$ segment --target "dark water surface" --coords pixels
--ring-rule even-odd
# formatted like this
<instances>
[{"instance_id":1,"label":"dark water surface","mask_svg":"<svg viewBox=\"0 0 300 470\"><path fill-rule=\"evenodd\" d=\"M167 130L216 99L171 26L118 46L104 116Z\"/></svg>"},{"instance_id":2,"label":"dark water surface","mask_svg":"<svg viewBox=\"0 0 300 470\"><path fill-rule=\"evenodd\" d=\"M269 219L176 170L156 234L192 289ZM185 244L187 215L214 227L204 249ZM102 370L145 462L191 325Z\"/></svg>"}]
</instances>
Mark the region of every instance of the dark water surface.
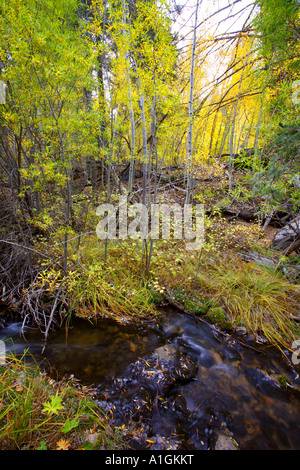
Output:
<instances>
[{"instance_id":1,"label":"dark water surface","mask_svg":"<svg viewBox=\"0 0 300 470\"><path fill-rule=\"evenodd\" d=\"M167 342L171 343L194 360L198 366L197 377L189 383L179 386L175 391L184 397L191 416L189 426L191 441L205 444L210 433L224 422L230 429L240 449L300 449L300 383L297 371L287 366L280 353L272 348L252 344L260 353L244 346L238 341L225 341L222 336L218 337L208 325L174 311L169 311L164 314L162 323L137 327L136 326L120 324L108 319L101 320L95 325L85 321L76 321L68 331L62 329L51 334L44 350L43 338L36 330L27 328L25 332L26 342L20 334L21 323L13 323L0 331L0 340L5 340L7 348L20 355L26 348L39 361L44 361L45 366L50 365L62 375L68 376L72 374L83 383L89 385L98 385L108 378L125 376L131 363L148 354ZM161 414L153 416L151 424L155 432L173 433L177 424L173 414ZM288 384L287 388L281 387L277 380L279 375L284 376Z\"/></svg>"},{"instance_id":2,"label":"dark water surface","mask_svg":"<svg viewBox=\"0 0 300 470\"><path fill-rule=\"evenodd\" d=\"M21 336L21 323L12 323L6 328L0 331L0 340L6 340L7 347L15 354L22 355L25 349L47 367L51 366L56 369L60 375L68 376L72 374L86 385L97 384L107 377L115 377L125 372L127 367L139 357L145 355L163 343L162 335L151 328L121 324L109 319L104 319L95 324L85 320L75 319L72 325L67 328L62 328L49 335L45 346L43 335L36 329L27 327Z\"/></svg>"}]
</instances>

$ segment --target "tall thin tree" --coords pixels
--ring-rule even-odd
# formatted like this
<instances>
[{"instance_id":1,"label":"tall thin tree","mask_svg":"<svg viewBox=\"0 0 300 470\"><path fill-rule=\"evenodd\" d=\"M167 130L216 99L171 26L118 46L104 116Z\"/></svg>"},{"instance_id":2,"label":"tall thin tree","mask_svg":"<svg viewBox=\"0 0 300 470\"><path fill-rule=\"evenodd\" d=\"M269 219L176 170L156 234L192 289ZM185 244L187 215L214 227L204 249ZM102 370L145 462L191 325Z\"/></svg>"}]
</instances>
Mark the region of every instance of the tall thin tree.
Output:
<instances>
[{"instance_id":1,"label":"tall thin tree","mask_svg":"<svg viewBox=\"0 0 300 470\"><path fill-rule=\"evenodd\" d=\"M189 104L189 125L187 141L186 167L186 175L187 179L186 190L186 203L189 203L190 200L192 183L191 176L192 145L193 137L193 121L194 115L193 104L194 82L195 53L197 32L198 14L199 7L203 0L197 0L196 8L195 13L195 20L193 34L192 53L191 58L190 81Z\"/></svg>"}]
</instances>

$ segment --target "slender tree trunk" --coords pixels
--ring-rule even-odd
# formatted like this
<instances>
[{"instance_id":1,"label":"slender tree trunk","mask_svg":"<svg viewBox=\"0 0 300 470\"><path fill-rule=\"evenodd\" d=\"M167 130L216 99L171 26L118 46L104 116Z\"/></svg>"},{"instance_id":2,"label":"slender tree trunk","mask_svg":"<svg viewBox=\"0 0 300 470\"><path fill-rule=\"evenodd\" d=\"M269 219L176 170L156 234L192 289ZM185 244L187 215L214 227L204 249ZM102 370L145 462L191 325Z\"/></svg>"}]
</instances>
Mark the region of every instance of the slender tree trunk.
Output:
<instances>
[{"instance_id":1,"label":"slender tree trunk","mask_svg":"<svg viewBox=\"0 0 300 470\"><path fill-rule=\"evenodd\" d=\"M220 109L220 105L219 105L215 113L214 119L213 121L211 134L210 138L209 155L213 154L212 153L212 149L214 137L216 129L216 123L218 115L219 109Z\"/></svg>"},{"instance_id":2,"label":"slender tree trunk","mask_svg":"<svg viewBox=\"0 0 300 470\"><path fill-rule=\"evenodd\" d=\"M237 113L238 104L238 99L235 105L233 112L233 116L231 124L230 143L230 149L229 170L229 191L231 191L233 186L233 178L234 158L234 140L235 124Z\"/></svg>"},{"instance_id":3,"label":"slender tree trunk","mask_svg":"<svg viewBox=\"0 0 300 470\"><path fill-rule=\"evenodd\" d=\"M110 199L110 195L111 189L110 185L111 175L111 164L109 161L107 168L107 189L106 202L109 203ZM106 265L108 254L108 247L109 241L107 237L105 240L105 249L104 258L104 262Z\"/></svg>"},{"instance_id":4,"label":"slender tree trunk","mask_svg":"<svg viewBox=\"0 0 300 470\"><path fill-rule=\"evenodd\" d=\"M227 138L230 130L230 126L232 113L230 111L230 115L229 118L227 118L224 125L224 129L220 147L218 153L219 163L221 163L221 157L223 153L224 148L226 144Z\"/></svg>"},{"instance_id":5,"label":"slender tree trunk","mask_svg":"<svg viewBox=\"0 0 300 470\"><path fill-rule=\"evenodd\" d=\"M239 87L237 96L234 109L232 122L231 127L230 150L229 173L229 191L231 191L233 186L233 176L234 160L234 156L236 152L235 145L234 146L235 140L235 128L236 120L238 113L240 102L240 94L243 78L244 78L245 68L247 66L249 58L251 51L251 45L250 47L245 62L242 69L241 77L239 81Z\"/></svg>"},{"instance_id":6,"label":"slender tree trunk","mask_svg":"<svg viewBox=\"0 0 300 470\"><path fill-rule=\"evenodd\" d=\"M146 121L145 114L144 99L144 95L141 95L140 98L141 119L142 123L142 127L143 147L143 194L142 201L145 206L146 204L147 197L147 193L148 161L148 157L147 138Z\"/></svg>"},{"instance_id":7,"label":"slender tree trunk","mask_svg":"<svg viewBox=\"0 0 300 470\"><path fill-rule=\"evenodd\" d=\"M131 83L128 63L128 59L127 40L126 26L128 15L128 10L126 5L125 0L122 0L123 12L123 34L125 45L126 74L128 86L129 102L129 106L131 129L131 153L129 171L128 192L131 193L133 184L134 169L135 157L135 126L134 113L132 99Z\"/></svg>"},{"instance_id":8,"label":"slender tree trunk","mask_svg":"<svg viewBox=\"0 0 300 470\"><path fill-rule=\"evenodd\" d=\"M217 146L221 136L222 128L222 119L219 126L218 134L214 148L214 149L213 153L212 151L210 152L210 156L215 155L216 155L217 150Z\"/></svg>"},{"instance_id":9,"label":"slender tree trunk","mask_svg":"<svg viewBox=\"0 0 300 470\"><path fill-rule=\"evenodd\" d=\"M190 80L189 108L189 126L187 142L186 168L187 185L186 190L186 203L189 203L191 190L191 166L192 150L193 128L193 102L194 80L194 73L195 55L196 41L196 37L198 18L199 0L197 0L195 15L195 20L193 36L192 51L191 61Z\"/></svg>"},{"instance_id":10,"label":"slender tree trunk","mask_svg":"<svg viewBox=\"0 0 300 470\"><path fill-rule=\"evenodd\" d=\"M261 100L259 112L258 119L256 127L255 139L254 144L254 159L253 166L256 166L258 160L257 156L258 152L258 145L261 128L261 124L264 106L264 102L266 93L266 84L263 90ZM259 165L261 162L261 160L259 156ZM266 81L267 83L267 78Z\"/></svg>"},{"instance_id":11,"label":"slender tree trunk","mask_svg":"<svg viewBox=\"0 0 300 470\"><path fill-rule=\"evenodd\" d=\"M152 140L151 153L154 158L155 162L154 175L154 204L156 204L157 194L157 181L158 159L157 149L156 134L157 121L156 112L156 101L157 103L156 86L155 88L155 92L153 100L153 104L151 108L151 112L152 120L151 118ZM147 258L146 267L146 274L148 274L150 269L151 260L153 251L153 247L154 241L151 237L149 251ZM150 189L149 191L149 203L150 201ZM154 85L155 83L155 74L154 77Z\"/></svg>"},{"instance_id":12,"label":"slender tree trunk","mask_svg":"<svg viewBox=\"0 0 300 470\"><path fill-rule=\"evenodd\" d=\"M106 101L105 90L109 88L107 77L107 53L105 47L103 51L97 58L98 65L97 69L98 89L98 98L101 112L103 113L100 116L100 132L98 136L98 143L99 153L101 153L101 165L103 170L102 173L102 186L106 187L105 186L105 182L107 169L107 163L105 158L103 155L109 147L109 144L107 136L108 120L106 114L107 105ZM108 4L107 0L103 0L103 7L102 30L102 37L99 39L105 44L106 31L108 19Z\"/></svg>"},{"instance_id":13,"label":"slender tree trunk","mask_svg":"<svg viewBox=\"0 0 300 470\"><path fill-rule=\"evenodd\" d=\"M71 215L72 207L71 209L72 199L71 182L69 169L67 168L67 164L65 156L65 147L63 137L59 129L59 134L62 156L62 160L64 167L66 178L66 207L65 216L66 230L64 238L64 251L63 262L64 272L67 273L68 249L68 230L70 223L71 219Z\"/></svg>"}]
</instances>

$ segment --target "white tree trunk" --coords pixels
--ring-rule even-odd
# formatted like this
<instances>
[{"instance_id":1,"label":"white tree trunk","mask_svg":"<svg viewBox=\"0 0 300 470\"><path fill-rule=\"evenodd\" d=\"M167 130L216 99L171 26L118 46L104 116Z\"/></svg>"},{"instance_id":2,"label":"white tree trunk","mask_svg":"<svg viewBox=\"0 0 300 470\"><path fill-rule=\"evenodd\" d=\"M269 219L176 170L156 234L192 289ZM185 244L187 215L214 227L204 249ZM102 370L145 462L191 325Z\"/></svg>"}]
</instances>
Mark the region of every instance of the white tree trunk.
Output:
<instances>
[{"instance_id":1,"label":"white tree trunk","mask_svg":"<svg viewBox=\"0 0 300 470\"><path fill-rule=\"evenodd\" d=\"M128 86L129 106L130 117L131 129L131 154L129 172L128 192L130 193L132 190L134 169L135 149L135 125L133 105L132 100L131 83L129 71L128 58L127 35L126 27L128 15L128 9L125 0L122 0L123 14L123 34L125 45L126 74Z\"/></svg>"},{"instance_id":2,"label":"white tree trunk","mask_svg":"<svg viewBox=\"0 0 300 470\"><path fill-rule=\"evenodd\" d=\"M187 182L186 193L186 203L189 203L191 192L191 167L192 151L193 129L193 103L194 81L194 71L195 55L197 26L198 20L199 0L197 0L195 15L195 20L193 36L192 53L191 60L190 83L189 106L189 127L187 140L186 171Z\"/></svg>"}]
</instances>

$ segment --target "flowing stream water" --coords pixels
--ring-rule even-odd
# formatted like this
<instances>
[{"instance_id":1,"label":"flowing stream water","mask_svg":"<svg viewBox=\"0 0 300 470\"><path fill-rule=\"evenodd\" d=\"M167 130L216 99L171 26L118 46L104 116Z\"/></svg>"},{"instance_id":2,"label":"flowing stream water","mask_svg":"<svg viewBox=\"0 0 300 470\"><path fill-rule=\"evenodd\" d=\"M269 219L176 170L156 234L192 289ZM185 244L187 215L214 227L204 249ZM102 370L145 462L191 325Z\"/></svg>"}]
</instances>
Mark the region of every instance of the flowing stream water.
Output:
<instances>
[{"instance_id":1,"label":"flowing stream water","mask_svg":"<svg viewBox=\"0 0 300 470\"><path fill-rule=\"evenodd\" d=\"M171 392L172 396L183 397L189 414L188 420L179 412L171 412L170 407L154 412L149 420L154 434L159 433L168 436L176 434L181 426L196 449L209 448L210 437L219 429L225 426L229 429L240 449L300 449L300 382L297 369L289 367L280 352L267 346L254 343L244 345L238 338L218 336L210 326L171 309L163 313L163 319L159 324L155 322L140 326L121 324L109 319L103 319L94 324L84 320L76 320L68 330L60 329L50 334L45 348L42 335L35 329L25 328L25 340L20 333L21 323L11 323L0 331L0 340L5 341L6 347L20 356L26 348L41 364L56 370L59 376L68 376L73 375L84 384L97 386L120 377L126 377L129 373L130 365L142 357L146 357L157 348L165 344L171 344L182 353L188 355L198 366L196 377L186 383L177 384ZM282 386L278 380L278 376L285 377L288 386Z\"/></svg>"}]
</instances>

